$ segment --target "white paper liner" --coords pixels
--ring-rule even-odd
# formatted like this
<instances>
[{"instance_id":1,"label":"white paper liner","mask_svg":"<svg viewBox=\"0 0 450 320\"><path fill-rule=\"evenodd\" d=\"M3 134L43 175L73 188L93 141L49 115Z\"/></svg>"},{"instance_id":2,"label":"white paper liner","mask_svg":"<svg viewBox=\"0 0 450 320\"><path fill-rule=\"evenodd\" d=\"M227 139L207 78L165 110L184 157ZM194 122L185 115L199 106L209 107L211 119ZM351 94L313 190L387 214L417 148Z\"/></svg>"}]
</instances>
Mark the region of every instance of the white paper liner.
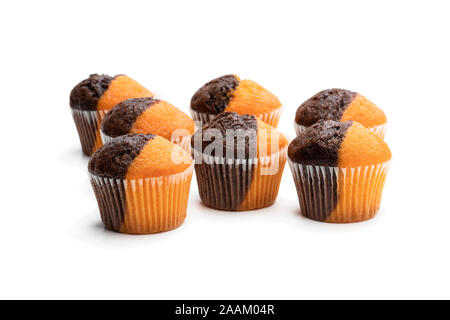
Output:
<instances>
[{"instance_id":1,"label":"white paper liner","mask_svg":"<svg viewBox=\"0 0 450 320\"><path fill-rule=\"evenodd\" d=\"M382 139L384 139L387 125L385 124L377 126L368 128L370 130L380 137ZM300 135L301 133L305 131L308 127L303 126L298 124L294 121L294 126L296 134L296 136Z\"/></svg>"},{"instance_id":2,"label":"white paper liner","mask_svg":"<svg viewBox=\"0 0 450 320\"><path fill-rule=\"evenodd\" d=\"M388 124L384 124L382 125L381 125L369 128L369 129L381 138L384 139L386 133L387 125Z\"/></svg>"},{"instance_id":3,"label":"white paper liner","mask_svg":"<svg viewBox=\"0 0 450 320\"><path fill-rule=\"evenodd\" d=\"M167 176L138 179L114 179L102 177L89 173L89 177L97 199L102 221L107 228L118 232L134 234L146 234L162 232L174 229L180 226L185 221L189 192L193 169L193 165L183 172Z\"/></svg>"},{"instance_id":4,"label":"white paper liner","mask_svg":"<svg viewBox=\"0 0 450 320\"><path fill-rule=\"evenodd\" d=\"M102 140L103 144L105 144L111 141L117 137L112 137L106 134L101 130L100 129L100 133Z\"/></svg>"},{"instance_id":5,"label":"white paper liner","mask_svg":"<svg viewBox=\"0 0 450 320\"><path fill-rule=\"evenodd\" d=\"M84 153L89 156L102 146L101 139L98 139L100 129L100 125L101 121L105 115L107 111L91 111L75 109L71 108L71 112L79 135L81 145Z\"/></svg>"},{"instance_id":6,"label":"white paper liner","mask_svg":"<svg viewBox=\"0 0 450 320\"><path fill-rule=\"evenodd\" d=\"M259 118L264 122L276 128L278 125L279 120L281 116L282 111L282 107L279 108L274 110L257 116ZM210 120L216 117L218 115L216 114L211 114L199 112L194 110L190 109L192 117L196 125L196 128L199 129L205 125Z\"/></svg>"},{"instance_id":7,"label":"white paper liner","mask_svg":"<svg viewBox=\"0 0 450 320\"><path fill-rule=\"evenodd\" d=\"M389 162L368 166L349 168L332 167L305 165L298 164L288 159L289 165L291 169L297 190L299 201L301 214L313 220L335 223L346 223L363 221L370 219L378 212L381 202L382 192L389 166Z\"/></svg>"},{"instance_id":8,"label":"white paper liner","mask_svg":"<svg viewBox=\"0 0 450 320\"><path fill-rule=\"evenodd\" d=\"M277 197L284 166L286 161L287 147L274 154L258 158L250 159L230 159L207 156L193 149L193 156L196 161L195 168L197 177L197 181L200 197L204 204L215 209L231 211L244 211L262 208L272 205Z\"/></svg>"}]
</instances>

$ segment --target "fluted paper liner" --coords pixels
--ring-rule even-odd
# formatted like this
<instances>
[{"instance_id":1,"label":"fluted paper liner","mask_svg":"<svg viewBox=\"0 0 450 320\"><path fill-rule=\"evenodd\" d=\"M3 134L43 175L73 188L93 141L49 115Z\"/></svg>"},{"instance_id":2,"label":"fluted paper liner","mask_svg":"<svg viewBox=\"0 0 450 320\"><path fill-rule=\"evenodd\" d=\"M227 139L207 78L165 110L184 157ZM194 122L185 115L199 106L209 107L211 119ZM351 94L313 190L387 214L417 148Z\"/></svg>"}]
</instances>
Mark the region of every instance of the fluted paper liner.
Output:
<instances>
[{"instance_id":1,"label":"fluted paper liner","mask_svg":"<svg viewBox=\"0 0 450 320\"><path fill-rule=\"evenodd\" d=\"M281 107L269 112L258 115L254 115L263 121L264 122L276 128L278 125L279 120L281 116L282 111L282 107ZM192 118L196 124L200 124L200 128L212 119L216 117L218 115L216 114L212 114L199 112L191 109Z\"/></svg>"},{"instance_id":2,"label":"fluted paper liner","mask_svg":"<svg viewBox=\"0 0 450 320\"><path fill-rule=\"evenodd\" d=\"M384 125L381 125L373 127L368 127L369 131L370 130L377 135L382 139L384 139L387 125L386 124L382 124ZM298 124L294 121L294 126L296 133L297 137L299 135L307 129L308 127L303 126Z\"/></svg>"},{"instance_id":3,"label":"fluted paper liner","mask_svg":"<svg viewBox=\"0 0 450 320\"><path fill-rule=\"evenodd\" d=\"M192 135L186 135L188 136L177 137L176 139L172 139L171 141L176 144L182 148L191 155L191 139ZM114 139L116 137L112 137L106 134L101 130L100 132L103 143L105 144L109 142Z\"/></svg>"},{"instance_id":4,"label":"fluted paper liner","mask_svg":"<svg viewBox=\"0 0 450 320\"><path fill-rule=\"evenodd\" d=\"M82 148L83 153L89 156L91 155L99 148L103 145L102 140L100 134L100 127L101 121L105 115L107 111L92 111L80 110L71 108L72 114L79 136Z\"/></svg>"},{"instance_id":5,"label":"fluted paper liner","mask_svg":"<svg viewBox=\"0 0 450 320\"><path fill-rule=\"evenodd\" d=\"M277 197L286 159L287 148L284 148L273 155L252 159L243 160L241 159L229 159L207 156L193 149L193 155L194 159L201 159L202 163L196 163L195 167L200 197L203 203L209 207L221 210L234 211L244 211L257 209L267 207L273 204Z\"/></svg>"},{"instance_id":6,"label":"fluted paper liner","mask_svg":"<svg viewBox=\"0 0 450 320\"><path fill-rule=\"evenodd\" d=\"M388 172L389 162L381 163L369 166L348 168L302 165L294 162L289 159L289 163L297 190L299 200L300 208L302 215L314 220L335 223L346 223L363 221L373 218L380 208L381 198L386 176Z\"/></svg>"},{"instance_id":7,"label":"fluted paper liner","mask_svg":"<svg viewBox=\"0 0 450 320\"><path fill-rule=\"evenodd\" d=\"M185 219L191 180L193 172L193 165L181 173L166 176L138 179L113 179L100 177L89 173L90 180L97 199L102 220L106 228L119 232L134 234L148 234L168 231L179 227Z\"/></svg>"},{"instance_id":8,"label":"fluted paper liner","mask_svg":"<svg viewBox=\"0 0 450 320\"><path fill-rule=\"evenodd\" d=\"M106 134L101 130L100 129L100 133L103 144L105 144L111 141L117 137L112 137Z\"/></svg>"}]
</instances>

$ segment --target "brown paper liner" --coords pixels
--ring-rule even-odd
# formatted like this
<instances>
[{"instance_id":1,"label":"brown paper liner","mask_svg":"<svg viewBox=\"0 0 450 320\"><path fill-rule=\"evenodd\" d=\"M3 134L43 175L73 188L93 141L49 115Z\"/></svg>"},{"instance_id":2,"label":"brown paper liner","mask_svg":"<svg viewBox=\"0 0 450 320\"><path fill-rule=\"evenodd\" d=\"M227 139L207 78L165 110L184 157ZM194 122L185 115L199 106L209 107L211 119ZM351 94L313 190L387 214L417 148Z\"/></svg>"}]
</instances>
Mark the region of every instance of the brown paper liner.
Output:
<instances>
[{"instance_id":1,"label":"brown paper liner","mask_svg":"<svg viewBox=\"0 0 450 320\"><path fill-rule=\"evenodd\" d=\"M301 213L308 218L318 221L334 223L347 223L363 221L373 218L380 208L382 193L387 173L388 173L389 162L369 166L350 168L329 167L319 166L303 165L295 163L289 160L289 164L292 172L298 195Z\"/></svg>"},{"instance_id":2,"label":"brown paper liner","mask_svg":"<svg viewBox=\"0 0 450 320\"><path fill-rule=\"evenodd\" d=\"M103 145L102 140L100 134L100 125L102 120L106 113L105 111L88 111L75 109L71 109L73 117L79 136L82 148L83 153L90 156L99 148Z\"/></svg>"},{"instance_id":3,"label":"brown paper liner","mask_svg":"<svg viewBox=\"0 0 450 320\"><path fill-rule=\"evenodd\" d=\"M215 209L231 211L245 211L263 208L272 205L275 201L277 197L286 159L287 148L284 148L277 153L270 156L246 160L227 160L223 158L219 158L206 156L193 150L194 159L201 159L201 163L197 162L195 167L200 197L203 203L208 206Z\"/></svg>"},{"instance_id":4,"label":"brown paper liner","mask_svg":"<svg viewBox=\"0 0 450 320\"><path fill-rule=\"evenodd\" d=\"M191 180L193 172L193 165L183 172L167 176L139 179L111 179L89 174L92 186L97 199L102 220L106 228L117 232L133 234L148 234L168 231L176 228L183 224L185 219Z\"/></svg>"}]
</instances>

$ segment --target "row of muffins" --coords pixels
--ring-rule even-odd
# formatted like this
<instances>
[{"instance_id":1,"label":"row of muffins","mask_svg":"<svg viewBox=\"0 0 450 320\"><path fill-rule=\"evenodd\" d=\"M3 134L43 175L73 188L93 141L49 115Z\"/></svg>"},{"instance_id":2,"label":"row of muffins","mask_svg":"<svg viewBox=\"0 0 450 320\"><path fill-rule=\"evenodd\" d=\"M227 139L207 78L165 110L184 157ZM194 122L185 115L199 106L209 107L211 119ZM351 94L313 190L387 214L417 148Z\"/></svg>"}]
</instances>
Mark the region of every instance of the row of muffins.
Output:
<instances>
[{"instance_id":1,"label":"row of muffins","mask_svg":"<svg viewBox=\"0 0 450 320\"><path fill-rule=\"evenodd\" d=\"M84 153L92 156L89 162L90 179L98 202L102 220L108 229L128 233L152 233L170 230L180 226L185 218L191 178L195 167L200 197L205 205L219 210L242 211L272 206L277 197L285 162L289 160L299 198L301 213L311 219L330 222L351 222L367 220L378 212L390 154L389 149L383 140L386 118L382 110L360 94L340 89L325 90L310 98L297 109L294 124L298 136L290 144L285 136L275 129L281 114L281 103L275 95L251 80L242 80L234 75L227 75L208 82L195 93L191 100L191 112L198 128L194 134L194 122L184 113L166 101L154 98L152 93L133 80L123 75L115 77L92 75L72 89L70 102Z\"/></svg>"}]
</instances>

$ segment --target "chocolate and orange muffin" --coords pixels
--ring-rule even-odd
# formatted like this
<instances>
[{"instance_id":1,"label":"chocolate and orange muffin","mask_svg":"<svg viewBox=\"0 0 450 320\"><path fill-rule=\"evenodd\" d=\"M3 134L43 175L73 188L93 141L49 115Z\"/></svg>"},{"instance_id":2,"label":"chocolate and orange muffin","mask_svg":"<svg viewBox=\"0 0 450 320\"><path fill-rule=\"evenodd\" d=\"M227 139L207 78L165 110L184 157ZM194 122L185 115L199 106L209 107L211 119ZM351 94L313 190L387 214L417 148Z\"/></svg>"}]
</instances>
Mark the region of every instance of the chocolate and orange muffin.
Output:
<instances>
[{"instance_id":1,"label":"chocolate and orange muffin","mask_svg":"<svg viewBox=\"0 0 450 320\"><path fill-rule=\"evenodd\" d=\"M113 77L105 75L92 74L73 88L70 94L70 106L80 139L83 152L89 156L99 148L102 144L100 133L100 123L106 112L113 108L118 103L129 98L150 97L154 95L148 90L134 80L124 75L117 75Z\"/></svg>"},{"instance_id":2,"label":"chocolate and orange muffin","mask_svg":"<svg viewBox=\"0 0 450 320\"><path fill-rule=\"evenodd\" d=\"M240 115L236 113L222 113L210 121L193 135L191 143L192 153L195 160L195 169L200 196L204 204L212 208L231 211L242 211L262 208L272 205L276 199L286 159L288 141L282 134L272 127L253 115Z\"/></svg>"},{"instance_id":3,"label":"chocolate and orange muffin","mask_svg":"<svg viewBox=\"0 0 450 320\"><path fill-rule=\"evenodd\" d=\"M135 98L123 101L118 104L111 110L107 113L102 121L102 135L104 142L109 141L114 138L130 133L149 134L155 134L167 139L179 145L190 153L190 138L194 131L194 122L189 116L171 104L162 100L151 98Z\"/></svg>"},{"instance_id":4,"label":"chocolate and orange muffin","mask_svg":"<svg viewBox=\"0 0 450 320\"><path fill-rule=\"evenodd\" d=\"M354 121L358 122L382 138L384 138L387 119L385 113L379 107L362 95L358 93L343 89L328 89L318 93L303 103L297 110L294 124L297 135L303 131L308 127L316 123L321 120L348 121Z\"/></svg>"},{"instance_id":5,"label":"chocolate and orange muffin","mask_svg":"<svg viewBox=\"0 0 450 320\"><path fill-rule=\"evenodd\" d=\"M192 97L190 107L194 120L202 125L206 123L217 115L223 112L235 112L239 114L249 114L254 115L273 127L277 126L280 118L282 105L278 98L272 93L252 80L241 80L237 75L225 75L209 82L202 86Z\"/></svg>"},{"instance_id":6,"label":"chocolate and orange muffin","mask_svg":"<svg viewBox=\"0 0 450 320\"><path fill-rule=\"evenodd\" d=\"M391 158L391 153L387 144L378 136L357 122L352 121L338 122L331 120L320 121L306 129L289 144L288 157L297 190L302 215L314 220L335 223L346 223L363 221L372 218L379 209L384 185L388 169L388 163Z\"/></svg>"},{"instance_id":7,"label":"chocolate and orange muffin","mask_svg":"<svg viewBox=\"0 0 450 320\"><path fill-rule=\"evenodd\" d=\"M156 135L128 134L112 140L101 147L91 157L88 167L91 183L97 199L102 220L106 228L118 232L136 234L146 234L167 231L179 227L185 219L191 180L193 172L192 158L187 152L168 140Z\"/></svg>"}]
</instances>

